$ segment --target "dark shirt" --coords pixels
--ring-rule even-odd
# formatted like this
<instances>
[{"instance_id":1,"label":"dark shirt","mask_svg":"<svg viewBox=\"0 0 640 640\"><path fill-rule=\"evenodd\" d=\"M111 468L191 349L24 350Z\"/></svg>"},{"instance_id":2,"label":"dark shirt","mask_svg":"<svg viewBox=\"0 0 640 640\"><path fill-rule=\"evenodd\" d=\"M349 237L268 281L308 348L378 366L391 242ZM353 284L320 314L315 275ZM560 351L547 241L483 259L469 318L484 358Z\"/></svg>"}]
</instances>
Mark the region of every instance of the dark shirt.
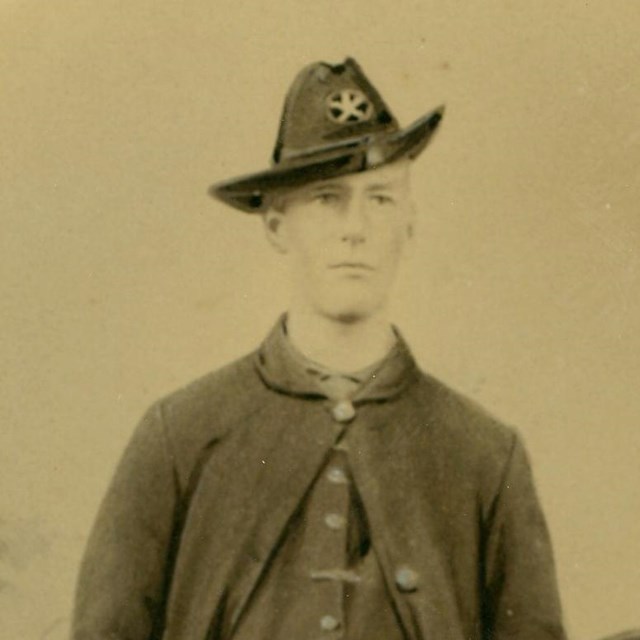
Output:
<instances>
[{"instance_id":1,"label":"dark shirt","mask_svg":"<svg viewBox=\"0 0 640 640\"><path fill-rule=\"evenodd\" d=\"M333 449L308 493L288 524L278 549L254 595L254 599L237 631L237 640L300 640L326 637L353 640L404 640L405 636L383 578L366 513L350 468L349 431L342 428L356 411L350 400L362 385L375 378L382 379L388 374L387 362L394 361L395 349L383 360L355 373L343 373L332 371L308 359L294 347L286 334L285 319L266 346L265 358L277 358L292 376L335 403L335 440Z\"/></svg>"}]
</instances>

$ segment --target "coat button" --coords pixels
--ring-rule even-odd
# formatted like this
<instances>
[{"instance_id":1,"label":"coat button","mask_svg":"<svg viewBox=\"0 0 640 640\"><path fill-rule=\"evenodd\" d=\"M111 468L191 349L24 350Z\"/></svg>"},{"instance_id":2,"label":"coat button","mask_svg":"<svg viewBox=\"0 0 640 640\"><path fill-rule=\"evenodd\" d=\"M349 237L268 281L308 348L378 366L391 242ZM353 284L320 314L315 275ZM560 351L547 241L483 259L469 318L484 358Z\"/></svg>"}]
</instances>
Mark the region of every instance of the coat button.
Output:
<instances>
[{"instance_id":1,"label":"coat button","mask_svg":"<svg viewBox=\"0 0 640 640\"><path fill-rule=\"evenodd\" d=\"M320 626L322 630L327 631L333 631L337 629L340 625L339 620L335 617L331 615L324 615L320 620Z\"/></svg>"},{"instance_id":2,"label":"coat button","mask_svg":"<svg viewBox=\"0 0 640 640\"><path fill-rule=\"evenodd\" d=\"M339 422L348 422L352 420L355 416L356 412L354 407L352 403L348 400L344 400L339 402L332 408L331 412L334 419Z\"/></svg>"},{"instance_id":3,"label":"coat button","mask_svg":"<svg viewBox=\"0 0 640 640\"><path fill-rule=\"evenodd\" d=\"M417 572L408 566L402 566L397 569L395 573L395 581L399 590L406 593L415 591L418 587L419 581L419 576Z\"/></svg>"},{"instance_id":4,"label":"coat button","mask_svg":"<svg viewBox=\"0 0 640 640\"><path fill-rule=\"evenodd\" d=\"M348 484L348 478L344 470L339 467L331 467L327 472L326 476L328 480L332 483L337 484Z\"/></svg>"},{"instance_id":5,"label":"coat button","mask_svg":"<svg viewBox=\"0 0 640 640\"><path fill-rule=\"evenodd\" d=\"M340 530L344 528L346 524L346 518L340 514L332 513L328 513L324 519L325 523L330 529L335 530Z\"/></svg>"}]
</instances>

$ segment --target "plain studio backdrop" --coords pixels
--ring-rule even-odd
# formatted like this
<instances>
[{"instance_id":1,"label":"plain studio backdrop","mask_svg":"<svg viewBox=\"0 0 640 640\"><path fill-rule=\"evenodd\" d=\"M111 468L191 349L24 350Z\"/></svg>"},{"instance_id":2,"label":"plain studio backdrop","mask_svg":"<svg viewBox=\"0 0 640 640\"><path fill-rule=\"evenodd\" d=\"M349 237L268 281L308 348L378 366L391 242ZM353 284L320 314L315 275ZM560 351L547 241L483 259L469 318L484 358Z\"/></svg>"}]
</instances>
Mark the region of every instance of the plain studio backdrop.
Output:
<instances>
[{"instance_id":1,"label":"plain studio backdrop","mask_svg":"<svg viewBox=\"0 0 640 640\"><path fill-rule=\"evenodd\" d=\"M530 449L539 491L552 531L568 627L572 637L588 639L640 624L640 191L640 3L636 0L447 3L430 0L277 2L110 0L1 0L0 5L0 105L2 328L0 479L0 635L3 640L65 638L78 562L95 512L117 460L139 416L154 399L254 348L286 305L286 272L266 242L259 220L225 208L205 195L210 182L267 167L285 91L301 66L318 59L337 63L350 54L361 63L403 125L445 101L448 112L436 140L414 167L414 185L421 218L413 250L399 279L394 316L423 367L520 428Z\"/></svg>"}]
</instances>

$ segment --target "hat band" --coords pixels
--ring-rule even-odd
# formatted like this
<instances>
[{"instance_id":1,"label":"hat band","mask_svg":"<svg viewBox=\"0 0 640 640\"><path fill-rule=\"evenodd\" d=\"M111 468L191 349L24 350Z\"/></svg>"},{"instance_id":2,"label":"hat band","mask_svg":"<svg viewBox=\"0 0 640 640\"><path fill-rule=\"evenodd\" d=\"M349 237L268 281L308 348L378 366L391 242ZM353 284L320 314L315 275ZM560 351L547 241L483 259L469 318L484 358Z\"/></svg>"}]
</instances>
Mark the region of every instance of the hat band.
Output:
<instances>
[{"instance_id":1,"label":"hat band","mask_svg":"<svg viewBox=\"0 0 640 640\"><path fill-rule=\"evenodd\" d=\"M334 144L309 147L303 149L287 148L282 149L279 163L273 163L277 166L284 164L294 164L298 161L303 161L316 156L321 155L327 157L337 155L346 150L350 150L358 147L367 146L375 142L378 136L369 134L369 135L350 138Z\"/></svg>"}]
</instances>

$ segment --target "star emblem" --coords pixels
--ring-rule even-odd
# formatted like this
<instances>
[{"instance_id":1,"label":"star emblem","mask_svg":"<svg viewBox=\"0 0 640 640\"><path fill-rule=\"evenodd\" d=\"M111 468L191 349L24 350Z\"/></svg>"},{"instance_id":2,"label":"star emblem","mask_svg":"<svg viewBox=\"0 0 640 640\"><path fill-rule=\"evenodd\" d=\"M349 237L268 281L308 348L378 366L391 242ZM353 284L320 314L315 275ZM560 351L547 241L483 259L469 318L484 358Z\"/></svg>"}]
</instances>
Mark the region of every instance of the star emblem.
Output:
<instances>
[{"instance_id":1,"label":"star emblem","mask_svg":"<svg viewBox=\"0 0 640 640\"><path fill-rule=\"evenodd\" d=\"M333 93L328 97L326 102L327 108L327 116L331 121L342 124L353 124L367 121L371 118L373 110L373 106L366 96L360 91L353 89L346 89Z\"/></svg>"}]
</instances>

